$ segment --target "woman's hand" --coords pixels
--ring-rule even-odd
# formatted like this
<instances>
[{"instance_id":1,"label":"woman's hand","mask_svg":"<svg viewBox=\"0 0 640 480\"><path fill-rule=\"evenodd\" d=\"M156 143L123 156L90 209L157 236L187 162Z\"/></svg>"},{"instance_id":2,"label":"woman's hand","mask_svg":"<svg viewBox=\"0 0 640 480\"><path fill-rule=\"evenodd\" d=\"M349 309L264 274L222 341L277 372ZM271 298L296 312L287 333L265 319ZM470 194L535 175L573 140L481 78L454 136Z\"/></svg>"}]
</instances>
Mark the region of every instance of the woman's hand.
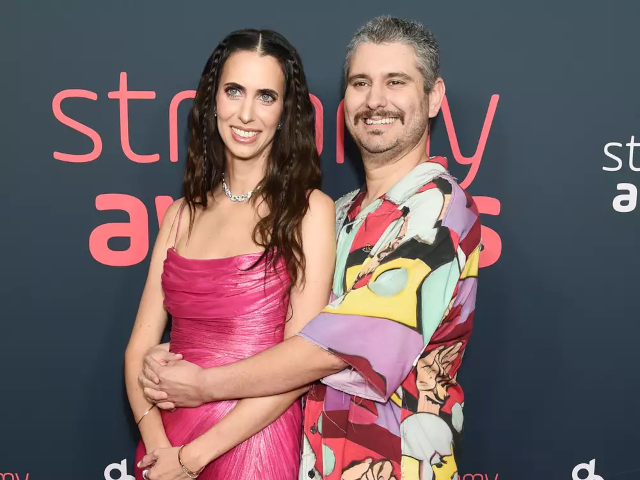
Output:
<instances>
[{"instance_id":1,"label":"woman's hand","mask_svg":"<svg viewBox=\"0 0 640 480\"><path fill-rule=\"evenodd\" d=\"M189 480L189 478L184 472L178 460L178 452L180 447L173 447L169 448L164 448L156 449L145 455L137 466L146 472L145 478L148 480ZM182 453L185 466L190 469L196 468L199 469L203 465L196 465L188 462L185 454L186 446Z\"/></svg>"},{"instance_id":2,"label":"woman's hand","mask_svg":"<svg viewBox=\"0 0 640 480\"><path fill-rule=\"evenodd\" d=\"M169 351L169 343L164 343L151 348L148 350L147 355L154 359L157 362L162 365L166 365L170 363L168 362L182 360L183 356L180 354L173 353Z\"/></svg>"}]
</instances>

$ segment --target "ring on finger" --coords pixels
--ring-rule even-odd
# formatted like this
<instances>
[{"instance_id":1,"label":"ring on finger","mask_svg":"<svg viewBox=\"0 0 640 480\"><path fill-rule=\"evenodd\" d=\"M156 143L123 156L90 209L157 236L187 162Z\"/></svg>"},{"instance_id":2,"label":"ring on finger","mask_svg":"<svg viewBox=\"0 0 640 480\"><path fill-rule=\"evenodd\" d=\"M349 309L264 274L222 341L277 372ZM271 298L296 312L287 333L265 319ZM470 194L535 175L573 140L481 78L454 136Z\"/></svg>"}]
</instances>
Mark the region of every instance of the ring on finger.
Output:
<instances>
[{"instance_id":1,"label":"ring on finger","mask_svg":"<svg viewBox=\"0 0 640 480\"><path fill-rule=\"evenodd\" d=\"M149 470L147 469L146 469L142 471L142 476L144 480L149 480L147 476L147 474Z\"/></svg>"}]
</instances>

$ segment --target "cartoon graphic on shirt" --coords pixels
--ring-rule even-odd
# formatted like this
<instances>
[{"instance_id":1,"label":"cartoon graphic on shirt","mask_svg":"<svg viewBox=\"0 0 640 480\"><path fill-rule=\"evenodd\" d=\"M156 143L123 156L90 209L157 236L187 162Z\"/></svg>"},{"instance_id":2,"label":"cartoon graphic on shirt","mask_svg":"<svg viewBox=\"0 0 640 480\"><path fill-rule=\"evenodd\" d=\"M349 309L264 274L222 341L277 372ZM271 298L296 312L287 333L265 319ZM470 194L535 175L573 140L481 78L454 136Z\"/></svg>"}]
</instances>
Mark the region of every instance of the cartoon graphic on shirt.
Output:
<instances>
[{"instance_id":1,"label":"cartoon graphic on shirt","mask_svg":"<svg viewBox=\"0 0 640 480\"><path fill-rule=\"evenodd\" d=\"M461 441L464 397L456 376L473 326L480 246L480 226L479 215L472 198L457 185L439 161L435 160L420 165L393 186L384 196L361 209L363 192L353 192L336 203L337 233L337 256L331 303L301 331L301 336L338 356L350 365L347 369L325 378L309 391L305 413L305 437L300 479L353 480L383 479L392 480L450 480L458 478L455 450Z\"/></svg>"},{"instance_id":2,"label":"cartoon graphic on shirt","mask_svg":"<svg viewBox=\"0 0 640 480\"><path fill-rule=\"evenodd\" d=\"M449 375L452 363L459 354L463 342L458 342L450 346L446 347L442 345L423 354L418 362L416 371L417 377L416 385L420 396L418 403L418 412L424 412L438 415L442 406L443 406L448 398L448 388L456 384L456 380Z\"/></svg>"}]
</instances>

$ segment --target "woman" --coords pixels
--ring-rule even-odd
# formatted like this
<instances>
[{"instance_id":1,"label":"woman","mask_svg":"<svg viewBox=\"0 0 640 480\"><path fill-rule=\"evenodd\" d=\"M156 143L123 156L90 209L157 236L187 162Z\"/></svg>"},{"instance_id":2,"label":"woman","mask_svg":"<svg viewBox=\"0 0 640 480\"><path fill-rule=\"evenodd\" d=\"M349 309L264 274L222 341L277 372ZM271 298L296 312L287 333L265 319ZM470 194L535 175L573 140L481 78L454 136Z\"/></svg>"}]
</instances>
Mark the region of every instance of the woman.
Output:
<instances>
[{"instance_id":1,"label":"woman","mask_svg":"<svg viewBox=\"0 0 640 480\"><path fill-rule=\"evenodd\" d=\"M277 396L206 404L200 407L161 412L145 398L137 379L147 350L160 342L169 312L172 316L171 351L204 368L221 365L255 354L295 334L326 305L329 297L335 257L333 201L319 191L321 175L314 137L314 114L301 61L295 49L280 35L272 31L242 30L228 35L213 52L203 72L191 112L191 136L183 184L184 196L168 209L155 244L147 280L124 361L128 397L142 436L135 462L153 450L155 463L136 470L136 479L171 480L191 478L285 480L297 478L301 437L301 408L298 400L304 389Z\"/></svg>"}]
</instances>

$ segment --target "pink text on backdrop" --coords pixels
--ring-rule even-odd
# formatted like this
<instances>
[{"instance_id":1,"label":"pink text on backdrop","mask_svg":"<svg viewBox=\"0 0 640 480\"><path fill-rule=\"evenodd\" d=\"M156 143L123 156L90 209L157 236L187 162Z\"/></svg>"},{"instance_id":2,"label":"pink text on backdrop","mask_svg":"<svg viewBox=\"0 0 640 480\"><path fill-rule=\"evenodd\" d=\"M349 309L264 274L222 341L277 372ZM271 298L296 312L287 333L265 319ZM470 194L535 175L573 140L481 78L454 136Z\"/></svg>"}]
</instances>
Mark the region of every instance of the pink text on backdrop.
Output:
<instances>
[{"instance_id":1,"label":"pink text on backdrop","mask_svg":"<svg viewBox=\"0 0 640 480\"><path fill-rule=\"evenodd\" d=\"M60 92L54 96L52 103L53 114L59 122L89 137L95 146L89 154L72 154L55 151L53 155L56 160L73 163L86 163L97 159L102 152L102 139L96 131L64 114L61 105L63 100L71 98L81 98L96 101L98 97L97 93L88 90L68 89ZM119 115L120 137L122 151L129 160L138 163L153 163L160 160L160 153L140 154L133 152L130 142L129 123L129 100L152 100L156 98L156 91L145 91L129 90L127 72L120 72L119 90L108 92L108 98L118 100L119 104ZM186 90L178 93L171 100L168 113L169 127L169 140L170 162L178 162L178 109L182 101L195 98L196 90ZM315 127L316 147L320 155L323 149L324 127L324 111L321 101L314 95L310 93L310 99L315 110Z\"/></svg>"},{"instance_id":2,"label":"pink text on backdrop","mask_svg":"<svg viewBox=\"0 0 640 480\"><path fill-rule=\"evenodd\" d=\"M96 227L90 235L89 244L91 254L95 260L103 264L111 266L130 266L140 263L146 258L149 248L149 221L146 207L142 201L131 195L110 193L98 195L96 199L96 209L101 211L106 210L117 210L126 212L129 216L129 221L103 224ZM483 249L480 259L480 267L484 268L493 264L499 259L502 246L501 238L494 230L482 225ZM500 211L500 202L496 199L489 197L473 197L481 213L492 215L498 215ZM159 226L167 210L174 200L171 196L156 196L155 201L156 217ZM108 241L115 237L125 237L130 239L130 246L125 250L112 250L108 245Z\"/></svg>"},{"instance_id":3,"label":"pink text on backdrop","mask_svg":"<svg viewBox=\"0 0 640 480\"><path fill-rule=\"evenodd\" d=\"M129 222L99 225L91 234L89 240L91 255L101 263L113 266L130 266L145 260L149 250L148 227L148 215L146 206L134 196L113 193L99 195L96 199L96 209L101 210L122 210L129 214ZM468 158L462 155L448 102L445 96L442 107L444 121L454 160L461 164L471 166L461 186L468 189L478 173L500 96L492 94L474 154ZM53 155L56 160L73 163L85 163L98 159L102 151L102 140L98 132L64 114L61 107L62 101L69 98L81 98L96 101L98 97L97 93L86 90L70 89L55 94L52 104L53 114L58 121L90 138L94 146L90 153L74 154L55 151ZM154 100L157 94L153 91L129 90L126 72L120 72L119 89L108 93L108 98L118 100L119 106L120 139L123 152L128 159L137 163L153 163L160 160L160 153L142 154L133 152L130 144L128 100ZM178 162L178 110L182 101L195 98L195 90L184 90L173 96L168 109L169 135L169 157L171 162ZM486 267L495 263L501 255L502 245L500 236L492 229L482 225L483 248L479 266ZM316 113L315 120L316 147L319 153L323 152L324 132L324 109L319 97L309 94ZM341 101L336 111L336 163L344 163L344 101ZM479 212L484 215L499 215L501 207L500 200L491 197L474 196ZM129 237L131 241L129 248L123 251L111 250L106 243L113 237ZM156 212L159 224L171 201L171 197L159 196L156 200Z\"/></svg>"}]
</instances>

